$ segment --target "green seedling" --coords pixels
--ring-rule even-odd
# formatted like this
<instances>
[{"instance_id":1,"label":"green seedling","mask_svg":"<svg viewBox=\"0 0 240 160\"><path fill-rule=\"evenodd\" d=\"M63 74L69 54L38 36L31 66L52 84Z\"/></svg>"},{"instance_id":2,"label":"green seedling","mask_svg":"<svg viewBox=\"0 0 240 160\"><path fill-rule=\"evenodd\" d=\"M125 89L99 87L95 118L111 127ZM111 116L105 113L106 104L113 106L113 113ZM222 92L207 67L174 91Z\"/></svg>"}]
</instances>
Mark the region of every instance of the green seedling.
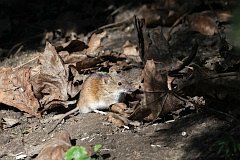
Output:
<instances>
[{"instance_id":1,"label":"green seedling","mask_svg":"<svg viewBox=\"0 0 240 160\"><path fill-rule=\"evenodd\" d=\"M90 156L89 155L85 147L79 146L74 146L72 147L65 153L64 160L95 160L95 158L93 158ZM96 144L93 149L95 153L98 153L102 147L102 145L100 144Z\"/></svg>"}]
</instances>

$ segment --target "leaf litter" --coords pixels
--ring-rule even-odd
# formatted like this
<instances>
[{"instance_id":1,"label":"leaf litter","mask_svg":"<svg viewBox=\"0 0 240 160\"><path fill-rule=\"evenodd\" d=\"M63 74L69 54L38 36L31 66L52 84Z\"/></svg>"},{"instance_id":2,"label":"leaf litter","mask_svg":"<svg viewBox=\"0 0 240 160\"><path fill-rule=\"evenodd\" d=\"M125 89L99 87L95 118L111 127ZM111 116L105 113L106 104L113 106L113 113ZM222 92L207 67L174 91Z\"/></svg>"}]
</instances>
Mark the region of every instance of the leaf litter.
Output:
<instances>
[{"instance_id":1,"label":"leaf litter","mask_svg":"<svg viewBox=\"0 0 240 160\"><path fill-rule=\"evenodd\" d=\"M32 60L33 66L28 63L15 67L0 67L1 77L0 81L1 89L0 95L1 103L11 106L36 117L44 116L53 110L57 112L63 108L67 110L76 104L81 89L81 85L89 74L99 71L109 72L114 70L121 74L125 74L127 78L136 89L133 93L127 95L124 103L113 104L107 116L107 121L120 128L131 129L135 130L147 122L158 123L159 118L163 122L184 118L186 112L192 109L187 115L192 115L196 112L201 112L205 109L229 117L239 117L239 112L235 112L234 116L230 114L229 110L235 111L234 106L239 103L239 75L238 70L239 62L239 56L232 51L224 36L224 31L219 26L230 23L231 13L224 11L216 11L210 7L211 10L195 11L194 7L203 5L199 2L193 3L184 2L185 6L175 1L166 1L163 10L157 5L145 5L135 8L133 16L128 20L118 24L100 28L100 32L95 32L88 36L88 41L73 38L59 37L57 41L54 36L44 38L52 43L46 42L45 50L37 58ZM39 153L38 157L51 156L63 157L64 152L72 144L69 140L69 133L66 133L67 142L64 138L63 146L54 144L63 140L49 141ZM3 117L9 128L13 128L19 122ZM218 112L214 105L222 106L231 101L232 106L228 106ZM122 16L123 12L114 17L117 19ZM169 6L180 8L172 11ZM193 12L185 12L186 7ZM238 118L231 118L232 123ZM53 153L45 153L46 149ZM127 12L133 12L129 7ZM164 36L169 34L170 29L170 37ZM185 42L189 42L185 47Z\"/></svg>"}]
</instances>

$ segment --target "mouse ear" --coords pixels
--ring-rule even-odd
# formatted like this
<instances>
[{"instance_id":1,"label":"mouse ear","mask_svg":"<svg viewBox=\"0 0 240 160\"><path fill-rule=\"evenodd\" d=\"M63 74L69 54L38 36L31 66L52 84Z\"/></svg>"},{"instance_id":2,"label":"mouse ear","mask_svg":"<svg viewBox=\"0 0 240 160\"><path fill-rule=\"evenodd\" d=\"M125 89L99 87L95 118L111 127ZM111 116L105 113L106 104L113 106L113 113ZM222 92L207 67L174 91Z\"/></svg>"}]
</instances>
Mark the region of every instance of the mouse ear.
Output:
<instances>
[{"instance_id":1,"label":"mouse ear","mask_svg":"<svg viewBox=\"0 0 240 160\"><path fill-rule=\"evenodd\" d=\"M109 84L110 82L110 78L112 78L108 75L105 75L101 78L103 78L103 82L106 84Z\"/></svg>"},{"instance_id":2,"label":"mouse ear","mask_svg":"<svg viewBox=\"0 0 240 160\"><path fill-rule=\"evenodd\" d=\"M112 75L117 75L117 71L115 69L111 68L110 67L109 73Z\"/></svg>"}]
</instances>

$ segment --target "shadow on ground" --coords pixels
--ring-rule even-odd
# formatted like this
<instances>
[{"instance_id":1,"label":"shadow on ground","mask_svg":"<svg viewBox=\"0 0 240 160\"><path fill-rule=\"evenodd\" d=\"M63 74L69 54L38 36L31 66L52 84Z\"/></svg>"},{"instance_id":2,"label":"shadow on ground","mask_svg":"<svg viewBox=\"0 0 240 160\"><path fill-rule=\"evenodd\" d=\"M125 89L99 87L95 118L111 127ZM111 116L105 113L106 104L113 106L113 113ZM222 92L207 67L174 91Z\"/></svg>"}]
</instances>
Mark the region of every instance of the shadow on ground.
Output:
<instances>
[{"instance_id":1,"label":"shadow on ground","mask_svg":"<svg viewBox=\"0 0 240 160\"><path fill-rule=\"evenodd\" d=\"M178 120L171 124L171 126L167 129L161 129L157 131L153 136L156 144L161 143L168 148L172 148L177 153L181 154L180 159L218 159L221 157L217 157L216 151L212 150L212 146L215 142L223 137L232 128L231 124L225 121L221 120L215 116L204 112L200 113L194 114ZM185 131L187 135L185 136L181 135ZM184 152L177 152L182 150L183 148Z\"/></svg>"}]
</instances>

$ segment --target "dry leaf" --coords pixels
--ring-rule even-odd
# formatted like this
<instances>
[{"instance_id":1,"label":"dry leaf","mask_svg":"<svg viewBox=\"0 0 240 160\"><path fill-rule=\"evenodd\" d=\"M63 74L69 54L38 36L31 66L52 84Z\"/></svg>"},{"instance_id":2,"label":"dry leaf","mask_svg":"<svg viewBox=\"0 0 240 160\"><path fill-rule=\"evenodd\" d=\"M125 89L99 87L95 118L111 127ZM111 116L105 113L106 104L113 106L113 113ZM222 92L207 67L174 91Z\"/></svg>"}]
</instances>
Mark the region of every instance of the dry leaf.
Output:
<instances>
[{"instance_id":1,"label":"dry leaf","mask_svg":"<svg viewBox=\"0 0 240 160\"><path fill-rule=\"evenodd\" d=\"M81 89L81 85L79 84L83 84L80 82L83 82L83 78L84 79L82 75L80 75L76 69L74 68L76 67L70 66L69 67L69 73L72 75L70 79L69 77L68 88L68 93L71 97L75 97L80 91Z\"/></svg>"},{"instance_id":2,"label":"dry leaf","mask_svg":"<svg viewBox=\"0 0 240 160\"><path fill-rule=\"evenodd\" d=\"M151 114L149 116L150 119L153 120L159 116L161 112L163 107L162 104L162 100L163 96L167 93L168 90L167 85L167 78L166 74L161 74L161 73L155 65L153 60L148 60L144 68L143 74L144 82L143 84L145 95L143 104L148 106L146 107L151 110Z\"/></svg>"},{"instance_id":3,"label":"dry leaf","mask_svg":"<svg viewBox=\"0 0 240 160\"><path fill-rule=\"evenodd\" d=\"M41 151L38 156L37 156L35 160L63 160L65 152L71 147L70 136L68 132L67 131L63 131L54 136L54 138L52 139L44 145Z\"/></svg>"},{"instance_id":4,"label":"dry leaf","mask_svg":"<svg viewBox=\"0 0 240 160\"><path fill-rule=\"evenodd\" d=\"M145 19L146 22L145 22L148 28L152 28L160 25L163 26L172 26L176 20L180 17L181 13L179 13L179 10L171 10L168 5L172 5L170 4L164 4L167 6L162 6L163 4L161 6L158 4L153 4L149 5L141 5L141 6L138 10L138 11L137 15L142 18ZM166 3L173 3L168 0L164 2ZM175 4L174 6L176 6ZM179 9L179 6L178 7ZM164 8L166 9L163 9Z\"/></svg>"},{"instance_id":5,"label":"dry leaf","mask_svg":"<svg viewBox=\"0 0 240 160\"><path fill-rule=\"evenodd\" d=\"M114 113L108 113L107 116L107 120L115 125L115 126L120 127L126 127L130 125L133 126L139 126L141 125L140 122L136 121L132 121L125 117Z\"/></svg>"},{"instance_id":6,"label":"dry leaf","mask_svg":"<svg viewBox=\"0 0 240 160\"><path fill-rule=\"evenodd\" d=\"M123 52L121 56L125 56L126 57L132 59L136 62L141 62L141 58L137 49L137 45L135 45L128 41L126 41L126 42L123 46Z\"/></svg>"},{"instance_id":7,"label":"dry leaf","mask_svg":"<svg viewBox=\"0 0 240 160\"><path fill-rule=\"evenodd\" d=\"M77 62L79 62L83 61L88 58L87 56L83 54L79 54L79 52L70 54L66 51L62 51L60 52L59 53L59 54L63 60L65 64L71 64L76 65Z\"/></svg>"},{"instance_id":8,"label":"dry leaf","mask_svg":"<svg viewBox=\"0 0 240 160\"><path fill-rule=\"evenodd\" d=\"M229 22L230 22L230 21L232 18L232 14L228 11L221 11L217 12L217 14L219 22L226 22L224 23Z\"/></svg>"},{"instance_id":9,"label":"dry leaf","mask_svg":"<svg viewBox=\"0 0 240 160\"><path fill-rule=\"evenodd\" d=\"M106 32L101 32L103 33L95 34L95 33L92 35L88 44L89 48L88 47L87 52L86 54L91 57L95 57L98 56L98 52L96 52L99 47L101 47L101 44L102 38L106 36Z\"/></svg>"},{"instance_id":10,"label":"dry leaf","mask_svg":"<svg viewBox=\"0 0 240 160\"><path fill-rule=\"evenodd\" d=\"M39 107L39 103L37 99L36 99L32 90L32 86L30 82L30 69L28 68L19 68L15 70L14 70L10 68L1 68L0 71L0 102L19 109L20 110L28 113L35 116L40 117L40 115L38 112Z\"/></svg>"},{"instance_id":11,"label":"dry leaf","mask_svg":"<svg viewBox=\"0 0 240 160\"><path fill-rule=\"evenodd\" d=\"M118 113L125 116L126 117L129 115L126 113L125 112L127 108L127 105L124 103L116 103L112 105L110 109L111 109L112 112L117 113Z\"/></svg>"},{"instance_id":12,"label":"dry leaf","mask_svg":"<svg viewBox=\"0 0 240 160\"><path fill-rule=\"evenodd\" d=\"M139 51L141 58L144 63L148 60L153 60L162 63L163 67L167 66L169 67L171 63L175 60L171 53L170 52L169 44L165 37L164 36L161 28L156 28L149 31L147 29L145 23L145 22L142 18L141 20L136 17L135 18L135 26L137 30L138 38L138 45Z\"/></svg>"},{"instance_id":13,"label":"dry leaf","mask_svg":"<svg viewBox=\"0 0 240 160\"><path fill-rule=\"evenodd\" d=\"M230 22L230 21L232 17L232 16L231 12L227 11L213 11L215 12L211 11L207 10L208 11L203 11L199 13L200 15L212 18L215 22L219 21L221 23L225 22L224 23Z\"/></svg>"},{"instance_id":14,"label":"dry leaf","mask_svg":"<svg viewBox=\"0 0 240 160\"><path fill-rule=\"evenodd\" d=\"M134 67L131 65L131 63L124 61L118 61L115 63L108 63L107 67L108 65L108 67L111 66L109 69L110 72L113 71L119 72L118 71L120 72L124 70L128 70Z\"/></svg>"},{"instance_id":15,"label":"dry leaf","mask_svg":"<svg viewBox=\"0 0 240 160\"><path fill-rule=\"evenodd\" d=\"M141 120L146 119L144 120L150 121L155 120L158 116L166 113L172 111L176 110L180 108L184 105L184 102L180 100L174 92L168 90L167 81L167 75L166 73L162 73L161 67L155 64L153 60L148 60L145 65L143 73L144 83L143 82L144 97L141 106L137 107L130 117L129 119L136 120Z\"/></svg>"},{"instance_id":16,"label":"dry leaf","mask_svg":"<svg viewBox=\"0 0 240 160\"><path fill-rule=\"evenodd\" d=\"M118 127L120 127L124 126L124 122L121 120L117 118L112 115L108 115L107 120L109 122Z\"/></svg>"},{"instance_id":17,"label":"dry leaf","mask_svg":"<svg viewBox=\"0 0 240 160\"><path fill-rule=\"evenodd\" d=\"M14 118L4 118L2 119L6 122L4 122L7 126L5 127L9 127L7 128L14 126L14 125L19 123L19 120Z\"/></svg>"},{"instance_id":18,"label":"dry leaf","mask_svg":"<svg viewBox=\"0 0 240 160\"><path fill-rule=\"evenodd\" d=\"M83 42L79 40L73 40L69 42L66 43L68 44L62 44L62 46L60 46L56 47L56 51L58 52L62 51L66 51L70 53L81 51L83 51L83 50L88 48L88 46Z\"/></svg>"},{"instance_id":19,"label":"dry leaf","mask_svg":"<svg viewBox=\"0 0 240 160\"><path fill-rule=\"evenodd\" d=\"M195 13L191 15L188 16L188 20L191 28L195 31L197 31L204 35L205 35L211 36L218 32L218 27L215 20L212 17L208 16L203 12L204 13Z\"/></svg>"},{"instance_id":20,"label":"dry leaf","mask_svg":"<svg viewBox=\"0 0 240 160\"><path fill-rule=\"evenodd\" d=\"M143 76L142 76L144 81L143 83L144 97L141 106L137 107L130 117L130 119L137 120L143 120L144 118L147 120L152 120L156 119L161 112L163 107L162 104L162 98L166 95L168 90L167 85L167 75L165 74L161 75L161 72L157 69L153 60L147 60L143 72Z\"/></svg>"},{"instance_id":21,"label":"dry leaf","mask_svg":"<svg viewBox=\"0 0 240 160\"><path fill-rule=\"evenodd\" d=\"M69 84L68 80L69 76L69 70L66 70L63 62L61 58L57 53L54 47L49 43L47 43L46 46L44 53L40 56L39 60L39 64L38 68L34 68L31 73L31 83L33 87L34 93L39 100L39 101L44 108L45 109L47 109L56 105L62 105L66 107L70 104L75 103L74 101L67 101L69 97L68 88Z\"/></svg>"},{"instance_id":22,"label":"dry leaf","mask_svg":"<svg viewBox=\"0 0 240 160\"><path fill-rule=\"evenodd\" d=\"M41 43L43 45L47 43L45 42L53 42L54 37L54 33L52 32L45 32L44 35L43 40L42 38Z\"/></svg>"},{"instance_id":23,"label":"dry leaf","mask_svg":"<svg viewBox=\"0 0 240 160\"><path fill-rule=\"evenodd\" d=\"M157 5L151 5L153 6L147 5L142 5L138 10L138 16L139 16L144 19L145 19L146 23L147 26L150 27L155 26L160 23L162 12L160 14L158 7L157 9Z\"/></svg>"},{"instance_id":24,"label":"dry leaf","mask_svg":"<svg viewBox=\"0 0 240 160\"><path fill-rule=\"evenodd\" d=\"M89 68L93 67L97 64L104 62L103 58L102 57L90 58L92 57L87 57L87 58L83 60L76 63L76 68L79 72L83 69Z\"/></svg>"}]
</instances>

